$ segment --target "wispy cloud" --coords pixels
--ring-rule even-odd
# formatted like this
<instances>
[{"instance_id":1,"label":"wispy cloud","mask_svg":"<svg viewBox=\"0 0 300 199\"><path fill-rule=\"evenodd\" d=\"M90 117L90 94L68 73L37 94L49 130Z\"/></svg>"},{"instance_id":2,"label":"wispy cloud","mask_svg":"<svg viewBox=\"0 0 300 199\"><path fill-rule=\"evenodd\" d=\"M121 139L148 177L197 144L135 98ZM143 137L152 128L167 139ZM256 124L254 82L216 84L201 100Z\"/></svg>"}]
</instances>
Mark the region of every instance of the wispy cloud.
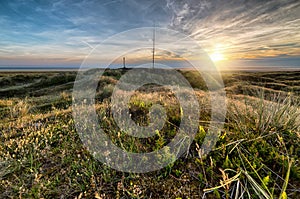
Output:
<instances>
[{"instance_id":1,"label":"wispy cloud","mask_svg":"<svg viewBox=\"0 0 300 199\"><path fill-rule=\"evenodd\" d=\"M221 51L223 51L235 58L260 57L276 56L281 54L285 54L293 56L300 55L300 51L299 47L300 41L300 1L226 1L226 3L219 1L181 1L169 0L168 5L173 11L173 19L169 26L175 29L180 29L199 41L200 44L208 51L213 49L216 44L222 45ZM293 43L292 47L286 44Z\"/></svg>"},{"instance_id":2,"label":"wispy cloud","mask_svg":"<svg viewBox=\"0 0 300 199\"><path fill-rule=\"evenodd\" d=\"M231 0L227 1L217 0L156 0L152 1L144 0L116 0L112 1L106 0L101 1L97 0L58 0L37 2L31 0L25 1L14 1L2 0L0 4L0 64L4 65L24 62L39 64L44 64L48 61L54 64L65 64L70 63L79 65L86 55L96 46L109 36L133 28L152 26L155 20L156 26L171 28L184 33L197 40L204 50L211 52L217 49L231 59L241 59L246 60L263 59L267 60L271 57L284 59L300 57L300 4L299 0L265 1L253 0L249 1ZM135 47L130 38L124 38L123 42L108 44L107 51L113 53L118 48L124 50ZM177 59L177 54L188 56L188 49L183 49L175 53L157 53L157 59Z\"/></svg>"}]
</instances>

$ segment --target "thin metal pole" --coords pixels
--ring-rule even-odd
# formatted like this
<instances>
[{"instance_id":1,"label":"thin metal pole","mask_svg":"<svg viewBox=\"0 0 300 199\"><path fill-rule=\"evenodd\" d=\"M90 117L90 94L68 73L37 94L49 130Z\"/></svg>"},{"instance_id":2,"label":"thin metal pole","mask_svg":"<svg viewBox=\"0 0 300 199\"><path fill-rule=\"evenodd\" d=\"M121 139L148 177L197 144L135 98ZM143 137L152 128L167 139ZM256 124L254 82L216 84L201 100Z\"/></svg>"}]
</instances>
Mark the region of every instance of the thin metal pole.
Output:
<instances>
[{"instance_id":1,"label":"thin metal pole","mask_svg":"<svg viewBox=\"0 0 300 199\"><path fill-rule=\"evenodd\" d=\"M123 68L125 69L126 68L125 61L125 57L123 57Z\"/></svg>"},{"instance_id":2,"label":"thin metal pole","mask_svg":"<svg viewBox=\"0 0 300 199\"><path fill-rule=\"evenodd\" d=\"M152 64L153 64L152 67L154 70L155 58L155 24L154 22L153 35L153 51Z\"/></svg>"}]
</instances>

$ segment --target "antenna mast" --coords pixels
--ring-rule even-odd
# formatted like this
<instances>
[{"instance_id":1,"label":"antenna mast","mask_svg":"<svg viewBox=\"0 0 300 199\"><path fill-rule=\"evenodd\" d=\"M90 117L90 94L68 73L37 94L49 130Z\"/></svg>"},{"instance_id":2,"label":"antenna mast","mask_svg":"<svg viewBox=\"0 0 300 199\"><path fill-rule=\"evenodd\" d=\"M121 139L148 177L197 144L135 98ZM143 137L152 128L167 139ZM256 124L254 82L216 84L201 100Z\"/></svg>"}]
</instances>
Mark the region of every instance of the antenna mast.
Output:
<instances>
[{"instance_id":1,"label":"antenna mast","mask_svg":"<svg viewBox=\"0 0 300 199\"><path fill-rule=\"evenodd\" d=\"M153 34L153 48L152 63L152 67L154 70L155 58L155 23L154 21Z\"/></svg>"},{"instance_id":2,"label":"antenna mast","mask_svg":"<svg viewBox=\"0 0 300 199\"><path fill-rule=\"evenodd\" d=\"M123 67L125 70L126 66L125 61L125 57L123 57Z\"/></svg>"}]
</instances>

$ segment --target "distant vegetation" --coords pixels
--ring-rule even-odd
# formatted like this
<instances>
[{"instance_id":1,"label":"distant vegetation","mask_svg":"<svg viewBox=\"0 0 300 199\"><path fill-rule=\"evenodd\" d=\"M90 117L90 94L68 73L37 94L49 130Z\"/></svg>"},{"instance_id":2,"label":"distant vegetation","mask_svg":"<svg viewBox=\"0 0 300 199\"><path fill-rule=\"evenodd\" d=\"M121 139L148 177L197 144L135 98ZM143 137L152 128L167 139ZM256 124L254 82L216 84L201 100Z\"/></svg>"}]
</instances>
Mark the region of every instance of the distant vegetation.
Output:
<instances>
[{"instance_id":1,"label":"distant vegetation","mask_svg":"<svg viewBox=\"0 0 300 199\"><path fill-rule=\"evenodd\" d=\"M223 79L226 87L228 111L226 117L225 127L215 148L207 157L201 157L200 148L206 134L210 117L210 102L207 89L201 76L194 71L180 71L189 81L194 88L201 107L201 116L199 120L199 130L189 151L174 163L159 171L143 174L123 173L110 168L94 159L83 146L76 132L72 115L72 88L76 76L76 72L0 73L0 198L142 198L289 198L296 198L300 191L300 109L300 72L243 73L239 72L223 73ZM149 121L147 114L152 104L159 103L167 109L168 121L162 130L153 138L145 139L134 138L119 130L112 117L110 110L110 96L118 80L127 70L107 70L99 80L96 98L96 108L99 118L103 121L100 125L115 144L127 151L138 152L152 151L162 148L174 137L180 123L180 106L172 92L159 86L152 85L139 89L132 98L129 105L133 120L141 125L146 125Z\"/></svg>"}]
</instances>

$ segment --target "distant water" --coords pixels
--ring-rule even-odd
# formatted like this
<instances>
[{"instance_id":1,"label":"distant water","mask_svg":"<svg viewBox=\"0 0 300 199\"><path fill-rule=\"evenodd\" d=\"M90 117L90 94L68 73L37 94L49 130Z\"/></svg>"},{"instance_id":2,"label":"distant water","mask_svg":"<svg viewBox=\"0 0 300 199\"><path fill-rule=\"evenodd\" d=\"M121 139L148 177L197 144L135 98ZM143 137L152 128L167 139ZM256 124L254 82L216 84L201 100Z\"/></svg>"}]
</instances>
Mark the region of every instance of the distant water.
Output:
<instances>
[{"instance_id":1,"label":"distant water","mask_svg":"<svg viewBox=\"0 0 300 199\"><path fill-rule=\"evenodd\" d=\"M78 67L69 67L51 66L41 66L43 67L37 66L0 66L0 71L7 72L13 71L11 72L18 71L28 71L26 72L33 71L76 71L80 68Z\"/></svg>"},{"instance_id":2,"label":"distant water","mask_svg":"<svg viewBox=\"0 0 300 199\"><path fill-rule=\"evenodd\" d=\"M38 71L36 72L42 71L46 71L44 72L51 71L77 71L81 68L79 67L73 67L67 66L69 67L63 66L0 66L0 72L12 72L21 71L25 72ZM286 71L300 71L300 67L280 66L279 68L278 66L272 67L263 66L259 67L255 66L256 67L249 67L245 66L247 67L242 67L224 68L219 70L223 72L234 71L257 72ZM172 67L175 69L186 70L195 69L193 68L181 67L177 66L178 67ZM118 65L119 66L113 66L107 67L111 69L123 68ZM126 66L129 68L134 68L137 66L133 65L131 66ZM158 64L156 68L161 68Z\"/></svg>"}]
</instances>

